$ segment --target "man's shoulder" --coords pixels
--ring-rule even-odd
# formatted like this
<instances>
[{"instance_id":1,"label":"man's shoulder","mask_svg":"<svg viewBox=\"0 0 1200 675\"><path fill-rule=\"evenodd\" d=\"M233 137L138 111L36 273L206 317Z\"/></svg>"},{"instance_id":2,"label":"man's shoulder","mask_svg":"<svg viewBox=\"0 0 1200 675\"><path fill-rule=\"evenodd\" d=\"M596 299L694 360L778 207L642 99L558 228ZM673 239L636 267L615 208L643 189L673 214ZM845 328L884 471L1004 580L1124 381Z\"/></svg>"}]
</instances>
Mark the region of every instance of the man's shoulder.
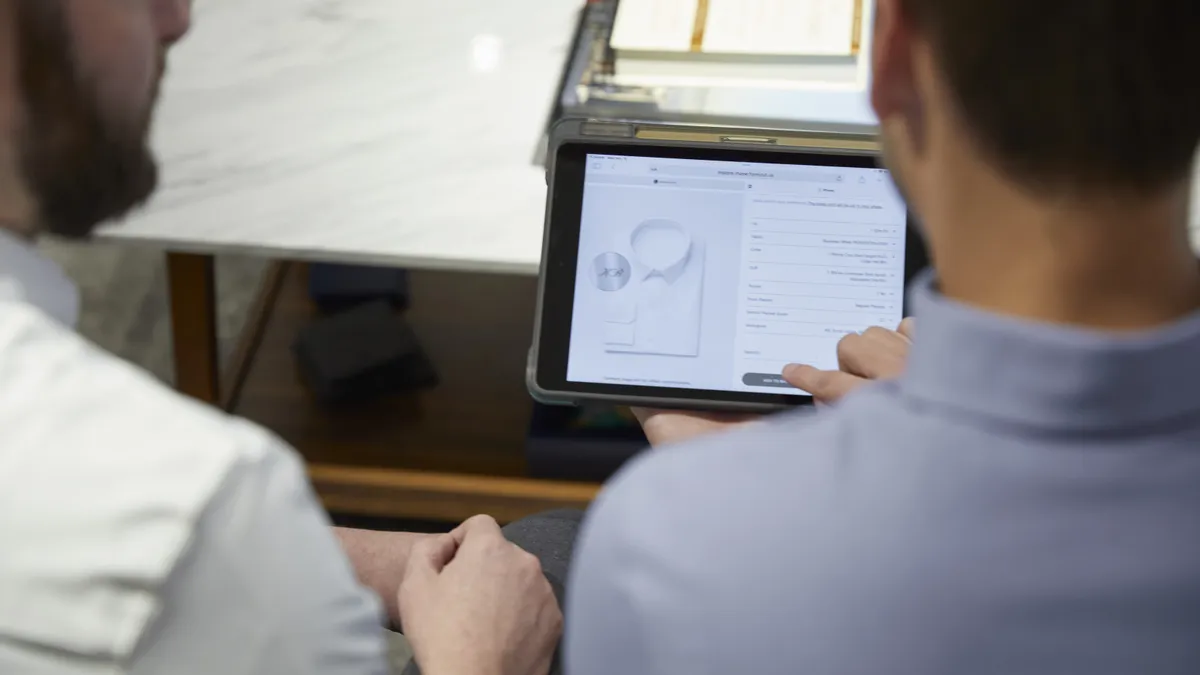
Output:
<instances>
[{"instance_id":1,"label":"man's shoulder","mask_svg":"<svg viewBox=\"0 0 1200 675\"><path fill-rule=\"evenodd\" d=\"M809 407L782 414L721 433L703 437L647 453L624 473L617 483L656 489L669 484L682 491L711 495L716 485L721 492L753 499L764 489L777 484L782 490L807 476L820 476L844 466L847 457L873 452L882 445L878 442L886 427L905 422L907 414L894 385L882 383L852 397L836 408L819 410Z\"/></svg>"},{"instance_id":2,"label":"man's shoulder","mask_svg":"<svg viewBox=\"0 0 1200 675\"><path fill-rule=\"evenodd\" d=\"M0 537L17 555L4 557L0 572L0 635L70 653L90 653L120 658L127 656L154 615L160 610L158 592L190 544L202 515L239 468L287 453L268 433L176 394L144 372L106 353L30 306L0 302L0 512L20 516L0 519ZM42 607L36 615L21 611L22 607Z\"/></svg>"},{"instance_id":3,"label":"man's shoulder","mask_svg":"<svg viewBox=\"0 0 1200 675\"><path fill-rule=\"evenodd\" d=\"M31 307L19 304L0 304L0 438L8 437L13 441L0 446L0 457L7 452L27 452L38 446L40 451L83 458L103 455L113 471L121 469L126 455L137 461L167 459L201 452L208 464L250 459L276 441L266 432L177 393L142 370L105 351ZM147 453L145 444L154 445L154 450Z\"/></svg>"},{"instance_id":4,"label":"man's shoulder","mask_svg":"<svg viewBox=\"0 0 1200 675\"><path fill-rule=\"evenodd\" d=\"M580 541L574 598L587 597L597 606L611 607L624 620L653 632L649 640L660 644L679 639L699 621L722 616L753 615L760 626L808 626L827 607L853 596L855 578L869 579L887 588L900 566L891 567L908 549L890 550L885 543L894 535L925 542L928 525L919 520L920 500L912 498L912 470L905 471L902 449L889 442L914 420L895 387L885 383L856 394L832 409L791 412L732 431L649 452L615 479L595 503ZM737 653L751 654L779 648L774 631L735 631L725 643L738 645ZM704 659L719 658L716 651L703 651Z\"/></svg>"},{"instance_id":5,"label":"man's shoulder","mask_svg":"<svg viewBox=\"0 0 1200 675\"><path fill-rule=\"evenodd\" d=\"M714 537L729 540L774 528L802 528L812 518L815 532L826 531L817 521L845 506L847 496L892 472L900 454L886 441L893 430L909 421L895 388L884 384L861 393L833 409L795 411L732 430L645 453L610 482L593 509L593 521L614 526L599 528L630 543L633 549L675 557L668 549L695 548L694 555L708 556Z\"/></svg>"},{"instance_id":6,"label":"man's shoulder","mask_svg":"<svg viewBox=\"0 0 1200 675\"><path fill-rule=\"evenodd\" d=\"M237 466L259 463L287 448L265 430L177 393L142 370L110 354L29 306L0 304L0 489L0 503L19 499L24 513L41 509L60 514L72 511L57 504L64 493L86 496L98 518L103 504L113 509L153 508L155 504L191 518L202 509ZM7 487L37 481L38 491L11 491Z\"/></svg>"}]
</instances>

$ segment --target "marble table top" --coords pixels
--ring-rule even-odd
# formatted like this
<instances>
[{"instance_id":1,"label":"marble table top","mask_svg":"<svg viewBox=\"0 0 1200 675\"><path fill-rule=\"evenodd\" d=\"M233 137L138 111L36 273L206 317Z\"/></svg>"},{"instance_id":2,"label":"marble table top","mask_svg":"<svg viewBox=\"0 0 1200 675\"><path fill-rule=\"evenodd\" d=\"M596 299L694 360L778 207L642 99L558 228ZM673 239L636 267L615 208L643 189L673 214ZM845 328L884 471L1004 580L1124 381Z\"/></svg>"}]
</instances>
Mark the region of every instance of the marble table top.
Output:
<instances>
[{"instance_id":1,"label":"marble table top","mask_svg":"<svg viewBox=\"0 0 1200 675\"><path fill-rule=\"evenodd\" d=\"M102 232L104 239L153 243L176 251L211 252L236 251L273 257L473 271L536 273L540 259L545 195L544 174L535 163L536 149L552 106L582 0L206 0L196 3L194 32L173 52L153 141L163 164L163 187L145 211ZM848 100L838 103L861 114L862 103ZM776 108L782 99L758 102ZM1199 207L1192 220L1200 228Z\"/></svg>"},{"instance_id":2,"label":"marble table top","mask_svg":"<svg viewBox=\"0 0 1200 675\"><path fill-rule=\"evenodd\" d=\"M550 112L582 0L207 0L196 3L195 30L172 54L154 140L164 170L162 189L144 212L103 232L104 238L155 243L174 250L204 252L239 251L275 257L489 271L535 273L540 255L545 193L544 172L535 163L535 151Z\"/></svg>"}]
</instances>

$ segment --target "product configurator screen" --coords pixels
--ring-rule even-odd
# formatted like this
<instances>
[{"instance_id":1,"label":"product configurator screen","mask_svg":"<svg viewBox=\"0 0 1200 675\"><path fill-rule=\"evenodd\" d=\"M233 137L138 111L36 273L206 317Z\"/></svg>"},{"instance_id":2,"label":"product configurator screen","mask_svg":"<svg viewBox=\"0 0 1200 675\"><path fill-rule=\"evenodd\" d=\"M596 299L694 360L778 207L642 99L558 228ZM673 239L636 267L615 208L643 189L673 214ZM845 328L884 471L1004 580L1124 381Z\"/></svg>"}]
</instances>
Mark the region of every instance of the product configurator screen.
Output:
<instances>
[{"instance_id":1,"label":"product configurator screen","mask_svg":"<svg viewBox=\"0 0 1200 675\"><path fill-rule=\"evenodd\" d=\"M894 328L903 318L907 209L886 171L879 169L791 165L589 154L585 182L567 378L572 382L802 395L779 377L787 363L804 363L828 370L837 368L836 345L843 336L877 325Z\"/></svg>"}]
</instances>

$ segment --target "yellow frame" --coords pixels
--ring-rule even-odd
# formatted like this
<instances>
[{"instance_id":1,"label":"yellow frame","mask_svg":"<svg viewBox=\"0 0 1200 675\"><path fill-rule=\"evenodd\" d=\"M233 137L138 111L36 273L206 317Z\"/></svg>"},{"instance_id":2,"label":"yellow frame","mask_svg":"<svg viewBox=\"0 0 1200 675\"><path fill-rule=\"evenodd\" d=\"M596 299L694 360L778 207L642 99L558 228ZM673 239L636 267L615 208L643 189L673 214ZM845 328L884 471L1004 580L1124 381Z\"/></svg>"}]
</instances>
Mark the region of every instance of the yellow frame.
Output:
<instances>
[{"instance_id":1,"label":"yellow frame","mask_svg":"<svg viewBox=\"0 0 1200 675\"><path fill-rule=\"evenodd\" d=\"M703 46L709 8L709 0L697 0L697 8L690 51L697 54L703 50ZM858 57L861 51L864 17L864 0L854 0L855 4L852 31L852 41L851 54Z\"/></svg>"}]
</instances>

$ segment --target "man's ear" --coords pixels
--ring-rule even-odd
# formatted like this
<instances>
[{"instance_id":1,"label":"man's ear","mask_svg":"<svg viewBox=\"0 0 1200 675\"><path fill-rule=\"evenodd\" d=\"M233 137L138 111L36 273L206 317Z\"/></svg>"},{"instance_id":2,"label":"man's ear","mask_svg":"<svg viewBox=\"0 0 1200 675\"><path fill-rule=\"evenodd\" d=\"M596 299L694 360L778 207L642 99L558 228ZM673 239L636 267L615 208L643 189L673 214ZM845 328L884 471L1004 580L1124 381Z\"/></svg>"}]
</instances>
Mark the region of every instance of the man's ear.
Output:
<instances>
[{"instance_id":1,"label":"man's ear","mask_svg":"<svg viewBox=\"0 0 1200 675\"><path fill-rule=\"evenodd\" d=\"M912 111L918 100L914 71L913 32L910 18L904 7L904 0L877 0L872 55L871 103L880 120L885 121L896 115L906 116Z\"/></svg>"}]
</instances>

